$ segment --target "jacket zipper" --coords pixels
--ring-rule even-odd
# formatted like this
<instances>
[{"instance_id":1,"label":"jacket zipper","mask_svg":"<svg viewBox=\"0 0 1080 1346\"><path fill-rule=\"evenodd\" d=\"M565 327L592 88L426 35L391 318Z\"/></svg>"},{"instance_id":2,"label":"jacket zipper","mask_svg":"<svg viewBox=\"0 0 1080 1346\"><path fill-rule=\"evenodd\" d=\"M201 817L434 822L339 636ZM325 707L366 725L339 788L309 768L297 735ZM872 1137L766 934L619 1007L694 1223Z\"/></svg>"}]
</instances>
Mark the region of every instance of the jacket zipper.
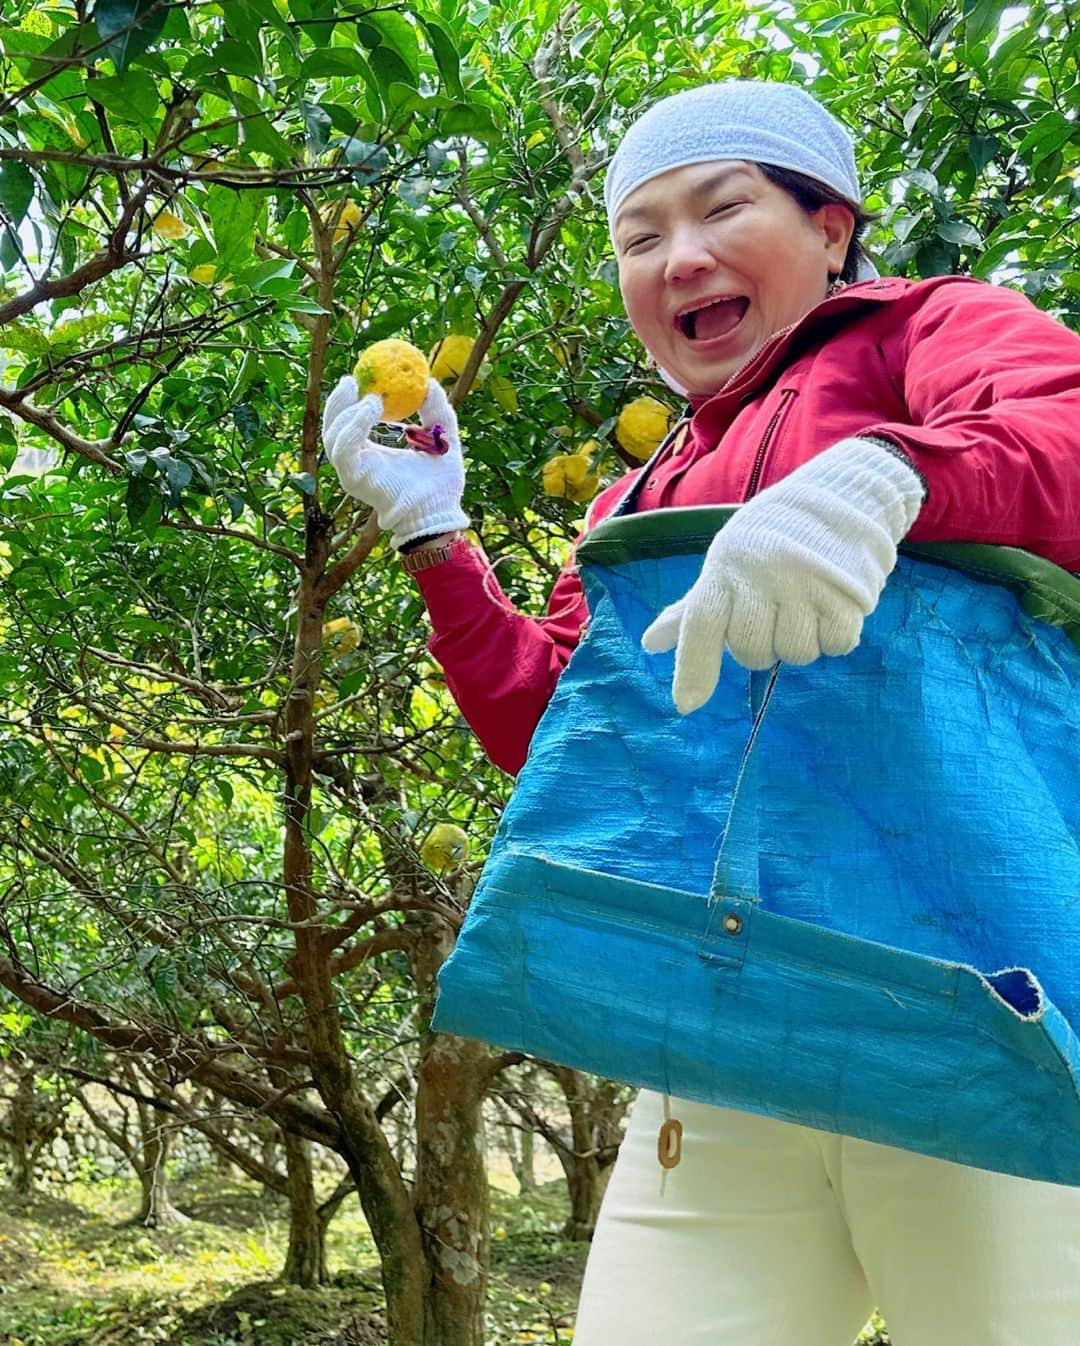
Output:
<instances>
[{"instance_id":1,"label":"jacket zipper","mask_svg":"<svg viewBox=\"0 0 1080 1346\"><path fill-rule=\"evenodd\" d=\"M767 452L783 415L795 393L795 389L785 389L781 394L781 401L768 424L757 450L745 493L743 499L747 500L755 494L758 488Z\"/></svg>"},{"instance_id":2,"label":"jacket zipper","mask_svg":"<svg viewBox=\"0 0 1080 1346\"><path fill-rule=\"evenodd\" d=\"M732 389L744 372L757 362L759 358L768 350L773 349L800 324L793 323L779 330L770 336L765 343L751 354L729 377L719 391L722 395Z\"/></svg>"}]
</instances>

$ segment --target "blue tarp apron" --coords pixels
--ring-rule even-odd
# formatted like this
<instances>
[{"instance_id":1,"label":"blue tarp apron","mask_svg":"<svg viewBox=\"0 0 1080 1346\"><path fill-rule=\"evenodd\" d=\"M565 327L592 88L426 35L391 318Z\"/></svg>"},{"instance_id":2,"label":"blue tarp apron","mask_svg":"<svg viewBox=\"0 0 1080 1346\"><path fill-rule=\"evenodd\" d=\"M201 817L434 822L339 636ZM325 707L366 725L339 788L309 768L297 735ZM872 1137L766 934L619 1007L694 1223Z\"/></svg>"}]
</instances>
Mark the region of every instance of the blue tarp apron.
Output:
<instances>
[{"instance_id":1,"label":"blue tarp apron","mask_svg":"<svg viewBox=\"0 0 1080 1346\"><path fill-rule=\"evenodd\" d=\"M537 729L453 954L442 969L434 1026L682 1097L747 1110L1003 1172L1080 1185L1080 937L1080 580L1023 551L959 545L905 549L852 655L751 674L727 657L715 695L699 712L680 718L670 701L673 658L640 651L642 630L697 577L703 552L730 509L656 510L602 523L578 548L592 621Z\"/></svg>"}]
</instances>

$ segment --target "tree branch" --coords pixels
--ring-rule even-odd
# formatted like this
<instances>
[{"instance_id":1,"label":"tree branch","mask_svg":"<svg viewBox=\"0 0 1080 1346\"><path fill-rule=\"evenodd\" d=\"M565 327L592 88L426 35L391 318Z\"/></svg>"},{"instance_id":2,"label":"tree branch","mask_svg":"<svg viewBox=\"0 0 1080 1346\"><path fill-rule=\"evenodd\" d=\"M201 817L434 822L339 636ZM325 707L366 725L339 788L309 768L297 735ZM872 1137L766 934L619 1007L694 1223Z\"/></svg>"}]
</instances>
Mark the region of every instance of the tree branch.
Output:
<instances>
[{"instance_id":1,"label":"tree branch","mask_svg":"<svg viewBox=\"0 0 1080 1346\"><path fill-rule=\"evenodd\" d=\"M269 1115L283 1127L336 1150L341 1142L340 1127L332 1114L300 1102L255 1080L249 1072L225 1064L210 1046L172 1032L160 1024L142 1025L110 1018L96 1007L56 990L32 976L17 959L0 955L0 983L23 1003L48 1018L73 1024L113 1049L125 1053L150 1053L184 1078L194 1079L219 1094L258 1112Z\"/></svg>"},{"instance_id":2,"label":"tree branch","mask_svg":"<svg viewBox=\"0 0 1080 1346\"><path fill-rule=\"evenodd\" d=\"M188 531L211 535L231 537L241 540L259 549L274 553L283 557L302 573L303 569L303 560L299 555L283 545L272 543L253 534L223 526L205 525L186 518L175 520L163 516L159 524L180 531Z\"/></svg>"},{"instance_id":3,"label":"tree branch","mask_svg":"<svg viewBox=\"0 0 1080 1346\"><path fill-rule=\"evenodd\" d=\"M376 514L372 512L349 552L322 576L318 585L318 597L325 602L343 587L371 552L381 533Z\"/></svg>"},{"instance_id":4,"label":"tree branch","mask_svg":"<svg viewBox=\"0 0 1080 1346\"><path fill-rule=\"evenodd\" d=\"M0 407L4 408L20 419L41 429L64 448L85 457L117 474L123 472L124 468L119 462L109 456L112 450L120 446L123 437L114 436L100 440L86 440L65 427L49 412L28 401L20 393L0 386Z\"/></svg>"},{"instance_id":5,"label":"tree branch","mask_svg":"<svg viewBox=\"0 0 1080 1346\"><path fill-rule=\"evenodd\" d=\"M125 205L104 249L67 275L55 280L42 279L29 289L0 307L0 326L23 315L44 302L77 294L88 285L138 258L139 254L126 248L125 243L134 216L143 207L149 193L149 184L144 184Z\"/></svg>"}]
</instances>

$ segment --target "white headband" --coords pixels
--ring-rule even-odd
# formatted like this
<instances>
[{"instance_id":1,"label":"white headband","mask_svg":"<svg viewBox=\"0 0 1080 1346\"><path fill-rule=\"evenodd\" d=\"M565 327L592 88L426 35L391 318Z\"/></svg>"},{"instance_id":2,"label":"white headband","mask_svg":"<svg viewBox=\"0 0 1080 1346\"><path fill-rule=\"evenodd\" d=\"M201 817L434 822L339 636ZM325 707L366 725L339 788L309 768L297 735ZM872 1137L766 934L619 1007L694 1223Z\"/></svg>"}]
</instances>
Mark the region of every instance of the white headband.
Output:
<instances>
[{"instance_id":1,"label":"white headband","mask_svg":"<svg viewBox=\"0 0 1080 1346\"><path fill-rule=\"evenodd\" d=\"M833 189L856 206L861 198L851 139L840 123L803 89L789 84L734 80L682 91L655 104L629 128L614 155L605 180L605 201L610 226L626 197L646 181L672 169L706 161L733 159L762 163L799 172Z\"/></svg>"}]
</instances>

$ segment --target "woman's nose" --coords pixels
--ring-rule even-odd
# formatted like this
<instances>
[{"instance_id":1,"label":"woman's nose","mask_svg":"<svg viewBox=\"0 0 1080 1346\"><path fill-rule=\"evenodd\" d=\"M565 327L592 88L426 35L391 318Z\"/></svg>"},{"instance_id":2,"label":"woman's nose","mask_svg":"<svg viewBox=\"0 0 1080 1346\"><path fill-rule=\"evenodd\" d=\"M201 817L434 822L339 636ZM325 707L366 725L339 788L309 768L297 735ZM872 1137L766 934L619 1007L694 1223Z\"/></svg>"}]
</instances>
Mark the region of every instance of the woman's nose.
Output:
<instances>
[{"instance_id":1,"label":"woman's nose","mask_svg":"<svg viewBox=\"0 0 1080 1346\"><path fill-rule=\"evenodd\" d=\"M668 281L685 280L709 271L715 267L716 261L703 234L696 228L685 227L673 230L665 265L665 276Z\"/></svg>"}]
</instances>

